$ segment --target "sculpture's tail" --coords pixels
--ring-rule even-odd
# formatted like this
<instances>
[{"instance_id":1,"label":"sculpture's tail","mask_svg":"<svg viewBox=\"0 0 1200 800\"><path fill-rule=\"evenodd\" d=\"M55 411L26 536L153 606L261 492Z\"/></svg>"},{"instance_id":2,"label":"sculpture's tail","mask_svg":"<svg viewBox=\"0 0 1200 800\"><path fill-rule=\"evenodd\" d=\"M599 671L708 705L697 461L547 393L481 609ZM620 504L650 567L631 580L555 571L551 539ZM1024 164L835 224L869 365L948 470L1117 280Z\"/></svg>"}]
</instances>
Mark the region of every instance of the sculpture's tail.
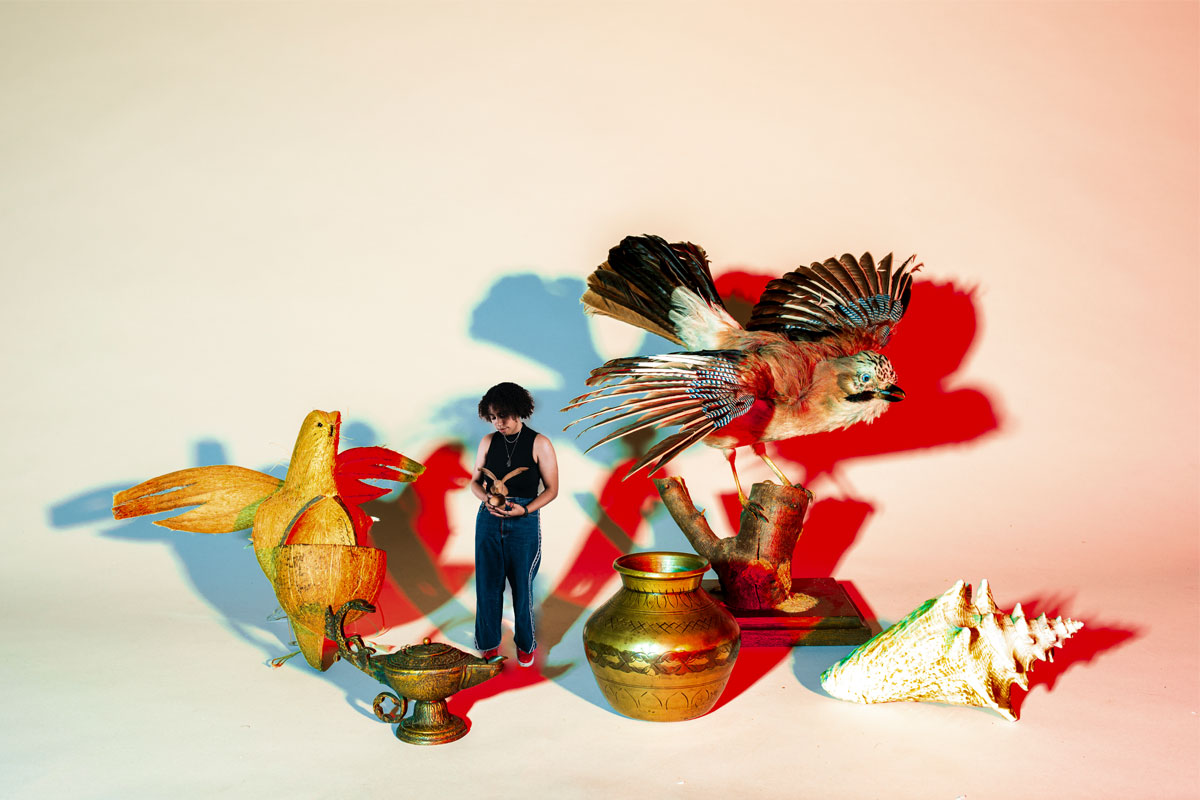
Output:
<instances>
[{"instance_id":1,"label":"sculpture's tail","mask_svg":"<svg viewBox=\"0 0 1200 800\"><path fill-rule=\"evenodd\" d=\"M174 530L203 533L225 533L251 528L258 505L280 487L282 481L266 474L241 467L224 465L185 469L151 479L114 495L113 518L122 519L195 506L185 513L162 520L156 520L154 524Z\"/></svg>"}]
</instances>

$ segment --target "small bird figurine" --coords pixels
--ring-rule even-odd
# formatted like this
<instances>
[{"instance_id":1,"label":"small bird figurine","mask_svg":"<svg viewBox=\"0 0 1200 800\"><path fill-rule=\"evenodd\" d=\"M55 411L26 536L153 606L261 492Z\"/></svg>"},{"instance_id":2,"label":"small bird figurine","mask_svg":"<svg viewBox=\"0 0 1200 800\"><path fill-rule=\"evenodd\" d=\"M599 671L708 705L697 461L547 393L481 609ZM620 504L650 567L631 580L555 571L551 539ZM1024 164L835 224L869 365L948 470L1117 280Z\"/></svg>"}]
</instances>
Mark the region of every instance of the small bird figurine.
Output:
<instances>
[{"instance_id":1,"label":"small bird figurine","mask_svg":"<svg viewBox=\"0 0 1200 800\"><path fill-rule=\"evenodd\" d=\"M599 418L584 430L619 421L628 423L602 437L593 447L649 427L676 426L680 429L652 447L630 470L630 474L649 465L652 474L698 440L725 452L742 505L748 504L734 465L736 448L750 446L786 486L792 484L765 452L765 443L872 421L904 396L889 360L880 353L910 302L914 256L894 270L891 253L876 263L868 252L856 260L851 254L802 267L768 283L745 329L731 317L717 293L703 249L690 243L669 244L657 236L626 237L588 278L588 288L581 300L587 313L610 316L683 345L688 352L615 359L592 371L586 385L601 387L574 399L563 411L608 399L616 402L567 425Z\"/></svg>"},{"instance_id":2,"label":"small bird figurine","mask_svg":"<svg viewBox=\"0 0 1200 800\"><path fill-rule=\"evenodd\" d=\"M528 467L519 467L506 474L502 480L498 478L486 467L481 470L491 481L488 491L487 504L493 507L499 508L507 503L508 490L505 482L526 471Z\"/></svg>"},{"instance_id":3,"label":"small bird figurine","mask_svg":"<svg viewBox=\"0 0 1200 800\"><path fill-rule=\"evenodd\" d=\"M284 481L258 471L227 465L191 468L159 476L114 495L113 517L121 519L196 506L185 513L153 523L174 530L204 533L227 533L252 527L251 540L257 558L290 620L299 648L311 666L323 671L332 664L336 651L324 638L324 614L327 604L337 608L348 599L374 599L383 581L385 552L358 544L373 522L359 505L387 494L388 490L364 482L369 479L411 482L425 469L421 464L384 447L360 447L338 452L341 418L339 412L312 411L303 421Z\"/></svg>"}]
</instances>

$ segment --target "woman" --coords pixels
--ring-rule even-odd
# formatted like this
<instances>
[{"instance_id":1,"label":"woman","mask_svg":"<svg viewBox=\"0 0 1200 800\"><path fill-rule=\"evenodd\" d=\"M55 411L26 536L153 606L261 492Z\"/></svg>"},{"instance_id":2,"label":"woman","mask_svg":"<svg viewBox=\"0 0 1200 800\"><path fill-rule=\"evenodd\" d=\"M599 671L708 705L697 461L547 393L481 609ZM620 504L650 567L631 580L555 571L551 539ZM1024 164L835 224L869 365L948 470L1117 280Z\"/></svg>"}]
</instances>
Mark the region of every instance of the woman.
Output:
<instances>
[{"instance_id":1,"label":"woman","mask_svg":"<svg viewBox=\"0 0 1200 800\"><path fill-rule=\"evenodd\" d=\"M507 382L491 387L479 401L478 415L497 429L480 441L470 491L482 501L477 515L475 549L477 607L475 643L484 658L498 656L501 639L501 616L505 581L510 585L515 619L515 642L519 667L531 667L536 644L531 586L541 559L540 509L557 497L558 473L555 451L548 438L523 423L533 412L534 404L529 392L517 384ZM497 507L488 503L488 488L498 481L506 485L508 500Z\"/></svg>"}]
</instances>

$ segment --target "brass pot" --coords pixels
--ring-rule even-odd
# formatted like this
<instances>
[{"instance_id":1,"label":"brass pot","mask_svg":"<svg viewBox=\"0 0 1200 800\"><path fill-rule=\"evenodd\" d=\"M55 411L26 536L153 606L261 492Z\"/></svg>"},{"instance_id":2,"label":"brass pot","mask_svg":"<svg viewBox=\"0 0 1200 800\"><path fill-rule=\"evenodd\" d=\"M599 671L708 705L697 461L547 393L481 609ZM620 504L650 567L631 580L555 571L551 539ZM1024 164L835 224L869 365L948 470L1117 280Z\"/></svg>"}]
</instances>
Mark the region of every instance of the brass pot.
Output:
<instances>
[{"instance_id":1,"label":"brass pot","mask_svg":"<svg viewBox=\"0 0 1200 800\"><path fill-rule=\"evenodd\" d=\"M612 563L622 580L622 588L586 620L583 633L586 657L604 697L617 712L633 718L654 721L681 721L699 716L710 710L722 694L740 647L740 628L732 615L699 586L710 563L699 555L669 552L645 552L621 556Z\"/></svg>"}]
</instances>

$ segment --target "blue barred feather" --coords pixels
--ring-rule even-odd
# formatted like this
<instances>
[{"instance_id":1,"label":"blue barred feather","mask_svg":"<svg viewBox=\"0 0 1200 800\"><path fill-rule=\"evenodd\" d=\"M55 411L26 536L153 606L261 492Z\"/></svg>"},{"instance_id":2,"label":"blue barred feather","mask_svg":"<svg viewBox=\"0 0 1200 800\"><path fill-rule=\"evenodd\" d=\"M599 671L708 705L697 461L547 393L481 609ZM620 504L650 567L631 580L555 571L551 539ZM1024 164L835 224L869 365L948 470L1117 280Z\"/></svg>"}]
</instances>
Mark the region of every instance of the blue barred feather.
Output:
<instances>
[{"instance_id":1,"label":"blue barred feather","mask_svg":"<svg viewBox=\"0 0 1200 800\"><path fill-rule=\"evenodd\" d=\"M904 315L910 298L912 275L921 265L914 266L912 257L894 271L890 254L876 263L868 252L860 261L848 255L801 267L769 283L755 307L747 329L779 332L796 342L813 341L849 331L874 332L881 346L886 343L892 329Z\"/></svg>"}]
</instances>

